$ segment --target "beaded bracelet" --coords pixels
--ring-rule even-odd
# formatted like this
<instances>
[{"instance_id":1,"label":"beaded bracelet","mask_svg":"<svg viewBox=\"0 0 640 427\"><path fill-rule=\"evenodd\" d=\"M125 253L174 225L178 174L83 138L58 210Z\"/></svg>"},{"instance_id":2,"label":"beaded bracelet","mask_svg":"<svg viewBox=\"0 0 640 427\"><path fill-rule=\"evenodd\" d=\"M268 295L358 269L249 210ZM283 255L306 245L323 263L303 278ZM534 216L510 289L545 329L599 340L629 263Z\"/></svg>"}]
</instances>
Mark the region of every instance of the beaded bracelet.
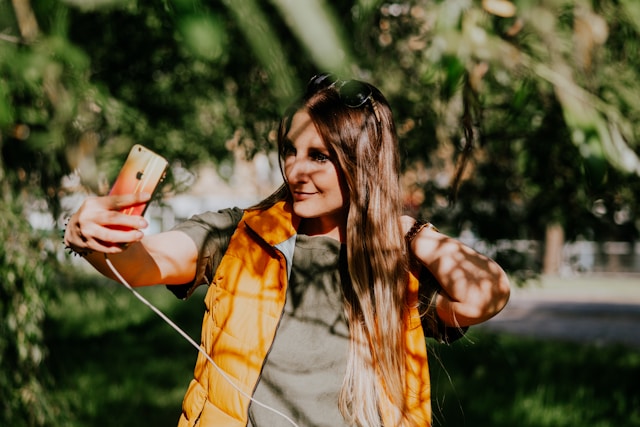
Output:
<instances>
[{"instance_id":1,"label":"beaded bracelet","mask_svg":"<svg viewBox=\"0 0 640 427\"><path fill-rule=\"evenodd\" d=\"M410 230L406 233L405 238L406 244L410 244L415 237L425 228L435 230L433 231L440 232L434 225L427 221L416 220Z\"/></svg>"}]
</instances>

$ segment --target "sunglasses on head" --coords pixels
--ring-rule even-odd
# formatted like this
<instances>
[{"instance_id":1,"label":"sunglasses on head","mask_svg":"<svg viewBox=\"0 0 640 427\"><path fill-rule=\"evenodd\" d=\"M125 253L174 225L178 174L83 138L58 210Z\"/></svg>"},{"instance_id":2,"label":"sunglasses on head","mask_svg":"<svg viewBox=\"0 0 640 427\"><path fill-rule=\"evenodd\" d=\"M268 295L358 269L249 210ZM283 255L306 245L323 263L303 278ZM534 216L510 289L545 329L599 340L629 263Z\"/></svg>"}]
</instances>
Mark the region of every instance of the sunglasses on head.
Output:
<instances>
[{"instance_id":1,"label":"sunglasses on head","mask_svg":"<svg viewBox=\"0 0 640 427\"><path fill-rule=\"evenodd\" d=\"M378 123L381 123L380 115L377 104L373 97L372 89L370 85L364 82L356 80L341 80L331 73L324 73L313 76L307 85L306 93L306 97L310 96L322 89L333 87L337 90L339 96L344 105L351 108L358 108L369 102L372 108Z\"/></svg>"}]
</instances>

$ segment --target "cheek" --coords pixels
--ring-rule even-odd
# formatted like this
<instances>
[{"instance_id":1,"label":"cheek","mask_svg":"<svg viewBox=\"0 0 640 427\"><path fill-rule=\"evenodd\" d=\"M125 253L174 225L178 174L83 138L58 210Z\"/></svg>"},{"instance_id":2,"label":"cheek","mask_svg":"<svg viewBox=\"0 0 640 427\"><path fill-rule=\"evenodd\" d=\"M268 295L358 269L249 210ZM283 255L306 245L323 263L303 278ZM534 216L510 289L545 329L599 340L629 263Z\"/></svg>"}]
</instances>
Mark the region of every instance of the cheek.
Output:
<instances>
[{"instance_id":1,"label":"cheek","mask_svg":"<svg viewBox=\"0 0 640 427\"><path fill-rule=\"evenodd\" d=\"M350 194L348 185L342 173L336 171L336 175L335 182L336 191L341 198L344 206L348 205L350 198Z\"/></svg>"}]
</instances>

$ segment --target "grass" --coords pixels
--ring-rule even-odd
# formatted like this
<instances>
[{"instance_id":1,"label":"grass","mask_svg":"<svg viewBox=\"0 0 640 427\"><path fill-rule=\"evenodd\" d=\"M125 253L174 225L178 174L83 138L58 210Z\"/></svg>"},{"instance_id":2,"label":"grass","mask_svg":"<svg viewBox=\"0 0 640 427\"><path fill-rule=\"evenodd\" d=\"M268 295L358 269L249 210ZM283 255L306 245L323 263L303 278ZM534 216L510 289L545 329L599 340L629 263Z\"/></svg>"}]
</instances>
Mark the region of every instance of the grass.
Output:
<instances>
[{"instance_id":1,"label":"grass","mask_svg":"<svg viewBox=\"0 0 640 427\"><path fill-rule=\"evenodd\" d=\"M606 347L523 338L472 329L466 338L450 346L429 343L435 426L465 427L573 427L587 425L591 427L623 427L640 426L640 354L639 350L618 346ZM61 300L48 308L46 335L49 349L48 366L52 376L53 400L59 404L61 426L121 427L142 425L176 426L182 397L192 376L196 350L123 287L104 280L88 277L64 291ZM177 300L169 291L156 287L140 291L198 341L204 306L201 291L185 302Z\"/></svg>"},{"instance_id":2,"label":"grass","mask_svg":"<svg viewBox=\"0 0 640 427\"><path fill-rule=\"evenodd\" d=\"M524 338L509 335L471 332L467 339L450 346L431 346L431 368L435 426L548 427L574 427L587 425L593 427L624 427L640 426L640 352L623 346L599 346Z\"/></svg>"}]
</instances>

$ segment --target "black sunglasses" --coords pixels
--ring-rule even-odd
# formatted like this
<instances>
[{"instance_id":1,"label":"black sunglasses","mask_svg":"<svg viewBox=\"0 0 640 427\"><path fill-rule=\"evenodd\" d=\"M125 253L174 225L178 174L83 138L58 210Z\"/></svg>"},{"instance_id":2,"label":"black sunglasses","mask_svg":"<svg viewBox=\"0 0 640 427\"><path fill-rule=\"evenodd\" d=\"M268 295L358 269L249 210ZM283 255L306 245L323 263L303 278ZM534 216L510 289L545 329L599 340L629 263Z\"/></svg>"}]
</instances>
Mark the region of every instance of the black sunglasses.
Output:
<instances>
[{"instance_id":1,"label":"black sunglasses","mask_svg":"<svg viewBox=\"0 0 640 427\"><path fill-rule=\"evenodd\" d=\"M342 102L347 106L351 108L358 108L369 102L373 110L375 116L378 123L381 123L380 115L377 104L373 97L372 89L370 85L364 82L357 80L348 80L344 81L339 79L334 75L330 73L323 73L312 77L307 86L305 98L309 97L320 90L331 87L335 87Z\"/></svg>"}]
</instances>

